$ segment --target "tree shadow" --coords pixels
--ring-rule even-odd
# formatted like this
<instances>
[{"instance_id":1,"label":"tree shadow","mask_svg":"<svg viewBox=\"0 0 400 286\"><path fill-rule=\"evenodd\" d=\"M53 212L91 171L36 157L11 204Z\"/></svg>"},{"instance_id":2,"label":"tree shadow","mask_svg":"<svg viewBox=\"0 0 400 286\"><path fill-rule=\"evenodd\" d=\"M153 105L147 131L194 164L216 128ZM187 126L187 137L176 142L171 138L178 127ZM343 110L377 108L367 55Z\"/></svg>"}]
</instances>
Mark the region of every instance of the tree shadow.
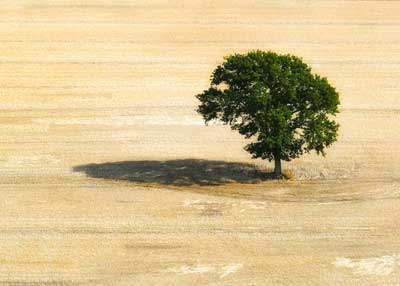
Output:
<instances>
[{"instance_id":1,"label":"tree shadow","mask_svg":"<svg viewBox=\"0 0 400 286\"><path fill-rule=\"evenodd\" d=\"M273 173L267 173L262 171L253 164L225 162L226 161L214 161L194 159L184 159L180 160L156 161L134 161L110 162L98 164L91 164L76 166L73 169L74 172L84 172L88 177L121 180L140 183L154 183L175 186L191 186L195 185L202 186L216 186L231 183L256 183L264 180L273 179L274 177Z\"/></svg>"}]
</instances>

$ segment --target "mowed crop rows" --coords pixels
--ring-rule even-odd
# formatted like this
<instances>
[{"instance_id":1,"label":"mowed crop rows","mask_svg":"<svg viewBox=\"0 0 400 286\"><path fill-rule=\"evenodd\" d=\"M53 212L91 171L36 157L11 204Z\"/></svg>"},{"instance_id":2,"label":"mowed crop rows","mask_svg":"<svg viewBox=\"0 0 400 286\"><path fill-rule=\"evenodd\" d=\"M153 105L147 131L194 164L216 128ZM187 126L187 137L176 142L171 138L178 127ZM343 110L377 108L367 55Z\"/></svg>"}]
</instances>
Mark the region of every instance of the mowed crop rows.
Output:
<instances>
[{"instance_id":1,"label":"mowed crop rows","mask_svg":"<svg viewBox=\"0 0 400 286\"><path fill-rule=\"evenodd\" d=\"M0 192L0 285L367 285L400 285L399 215L400 103L398 93L400 89L400 1L122 1L75 1L69 0L17 1L5 0L0 4ZM229 54L247 52L255 48L299 55L318 73L327 77L340 93L341 104L339 142L329 150L326 158L309 155L283 166L295 176L288 182L233 183L216 186L190 186L181 184L191 172L202 182L209 182L221 176L234 176L220 169L232 162L256 164L259 168L270 168L269 162L253 161L243 148L246 141L227 127L217 124L205 126L195 110L198 103L194 96L208 87L211 71ZM179 175L181 181L172 183L167 179Z\"/></svg>"}]
</instances>

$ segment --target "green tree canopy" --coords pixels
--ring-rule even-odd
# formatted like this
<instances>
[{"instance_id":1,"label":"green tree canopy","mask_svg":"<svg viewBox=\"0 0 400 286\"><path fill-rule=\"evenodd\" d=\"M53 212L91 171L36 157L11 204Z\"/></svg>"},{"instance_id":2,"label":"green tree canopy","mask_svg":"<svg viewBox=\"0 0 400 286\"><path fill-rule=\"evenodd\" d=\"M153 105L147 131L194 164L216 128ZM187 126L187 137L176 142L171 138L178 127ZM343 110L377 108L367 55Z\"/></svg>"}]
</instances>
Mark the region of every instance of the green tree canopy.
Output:
<instances>
[{"instance_id":1,"label":"green tree canopy","mask_svg":"<svg viewBox=\"0 0 400 286\"><path fill-rule=\"evenodd\" d=\"M247 138L252 138L251 143L244 148L251 153L253 158L260 158L275 162L275 175L282 178L281 160L289 161L313 150L318 154L325 155L324 149L336 141L339 126L332 118L338 111L339 97L334 87L329 84L326 78L312 73L311 68L298 57L290 55L280 55L271 51L266 52L257 50L244 54L236 54L226 57L223 63L216 68L212 74L210 88L196 96L201 102L197 110L203 117L206 123L212 120L219 120L229 125Z\"/></svg>"}]
</instances>

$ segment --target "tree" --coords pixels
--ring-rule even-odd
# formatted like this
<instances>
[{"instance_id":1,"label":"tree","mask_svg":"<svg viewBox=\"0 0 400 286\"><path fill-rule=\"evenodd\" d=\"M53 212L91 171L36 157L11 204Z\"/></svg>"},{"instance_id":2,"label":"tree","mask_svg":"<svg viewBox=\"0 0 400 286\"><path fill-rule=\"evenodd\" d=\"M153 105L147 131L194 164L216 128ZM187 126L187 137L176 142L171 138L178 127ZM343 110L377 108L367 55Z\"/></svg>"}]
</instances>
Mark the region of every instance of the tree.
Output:
<instances>
[{"instance_id":1,"label":"tree","mask_svg":"<svg viewBox=\"0 0 400 286\"><path fill-rule=\"evenodd\" d=\"M312 73L311 68L298 57L289 54L281 55L270 51L266 52L257 50L244 54L236 54L226 57L223 63L216 68L212 74L210 88L195 96L201 101L197 110L203 117L206 124L212 120L219 120L230 126L248 139L252 137L252 142L245 146L245 150L252 154L252 158L259 158L276 161L274 173L276 177L282 178L281 160L289 161L313 150L325 156L325 149L337 140L338 124L332 119L338 112L339 96L334 87L329 84L326 78Z\"/></svg>"}]
</instances>

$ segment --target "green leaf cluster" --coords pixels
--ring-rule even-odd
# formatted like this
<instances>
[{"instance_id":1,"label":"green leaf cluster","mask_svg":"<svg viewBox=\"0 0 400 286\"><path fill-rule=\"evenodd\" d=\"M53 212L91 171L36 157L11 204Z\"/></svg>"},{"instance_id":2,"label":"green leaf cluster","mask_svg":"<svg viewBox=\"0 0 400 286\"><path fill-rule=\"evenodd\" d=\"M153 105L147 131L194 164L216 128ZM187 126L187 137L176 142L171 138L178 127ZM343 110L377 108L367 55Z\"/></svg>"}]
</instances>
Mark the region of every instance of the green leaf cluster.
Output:
<instances>
[{"instance_id":1,"label":"green leaf cluster","mask_svg":"<svg viewBox=\"0 0 400 286\"><path fill-rule=\"evenodd\" d=\"M311 68L298 57L291 55L280 55L270 51L266 52L257 50L244 54L236 54L226 57L223 63L216 68L212 74L210 88L195 96L201 101L197 111L202 115L206 123L212 120L219 120L229 125L247 138L252 138L251 143L244 148L254 157L271 160L276 159L289 161L313 150L320 154L325 155L324 150L337 140L338 124L332 119L338 112L339 96L335 88L330 85L326 78L312 73Z\"/></svg>"}]
</instances>

